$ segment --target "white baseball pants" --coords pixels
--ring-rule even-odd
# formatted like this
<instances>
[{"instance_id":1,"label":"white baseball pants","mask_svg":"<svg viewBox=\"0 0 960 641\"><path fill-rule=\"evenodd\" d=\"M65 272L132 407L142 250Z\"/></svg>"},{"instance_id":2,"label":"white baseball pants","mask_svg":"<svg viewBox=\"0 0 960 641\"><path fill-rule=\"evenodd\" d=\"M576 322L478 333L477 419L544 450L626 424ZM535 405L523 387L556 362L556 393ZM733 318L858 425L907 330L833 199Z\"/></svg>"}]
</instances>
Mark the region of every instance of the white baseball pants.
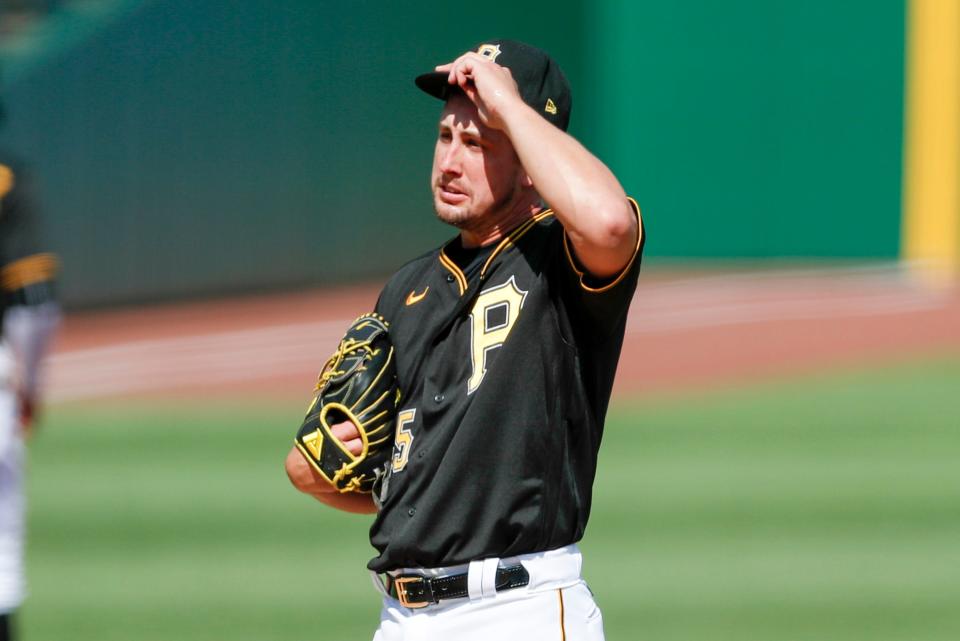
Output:
<instances>
[{"instance_id":1,"label":"white baseball pants","mask_svg":"<svg viewBox=\"0 0 960 641\"><path fill-rule=\"evenodd\" d=\"M406 609L396 599L384 594L379 627L372 641L489 641L493 639L523 639L527 641L604 641L602 617L591 592L581 577L582 556L575 544L560 549L499 560L500 566L523 564L530 574L530 582L527 586L499 592L478 590L469 597L442 601L438 604L418 609ZM472 573L490 572L491 564L495 571L498 560L487 562L440 569L403 569L398 574L417 574L436 576L468 572ZM383 594L383 588L378 578L374 577L375 584ZM470 580L470 584L481 585L481 580Z\"/></svg>"},{"instance_id":2,"label":"white baseball pants","mask_svg":"<svg viewBox=\"0 0 960 641\"><path fill-rule=\"evenodd\" d=\"M14 373L12 358L6 346L0 343L0 615L17 609L24 597L25 587L23 564L24 515L25 508L23 492L23 462L25 450L17 414L16 401L12 379Z\"/></svg>"}]
</instances>

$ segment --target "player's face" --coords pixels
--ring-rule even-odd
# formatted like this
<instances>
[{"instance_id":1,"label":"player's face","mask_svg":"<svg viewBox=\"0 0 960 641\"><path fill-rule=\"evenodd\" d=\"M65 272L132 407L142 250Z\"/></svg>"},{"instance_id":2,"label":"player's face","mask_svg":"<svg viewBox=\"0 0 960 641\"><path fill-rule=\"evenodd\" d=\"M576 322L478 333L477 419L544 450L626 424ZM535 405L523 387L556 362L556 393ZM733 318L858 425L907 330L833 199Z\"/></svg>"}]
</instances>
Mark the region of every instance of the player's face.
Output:
<instances>
[{"instance_id":1,"label":"player's face","mask_svg":"<svg viewBox=\"0 0 960 641\"><path fill-rule=\"evenodd\" d=\"M485 221L493 221L507 215L520 199L525 174L511 143L503 132L485 126L479 118L476 107L465 95L457 93L448 99L440 119L432 171L431 184L436 212L442 221L467 230L483 229Z\"/></svg>"}]
</instances>

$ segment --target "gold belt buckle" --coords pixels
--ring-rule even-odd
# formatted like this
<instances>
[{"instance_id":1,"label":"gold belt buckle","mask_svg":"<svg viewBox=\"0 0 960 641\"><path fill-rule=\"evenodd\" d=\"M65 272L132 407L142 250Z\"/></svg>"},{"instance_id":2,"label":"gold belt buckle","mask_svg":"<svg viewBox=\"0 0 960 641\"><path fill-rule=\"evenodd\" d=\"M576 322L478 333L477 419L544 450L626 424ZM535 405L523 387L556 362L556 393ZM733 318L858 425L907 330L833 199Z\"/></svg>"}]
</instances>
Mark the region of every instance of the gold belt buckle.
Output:
<instances>
[{"instance_id":1,"label":"gold belt buckle","mask_svg":"<svg viewBox=\"0 0 960 641\"><path fill-rule=\"evenodd\" d=\"M423 581L422 577L408 576L404 577L398 577L393 580L397 591L397 598L404 607L414 609L426 607L431 604L430 601L422 601L412 602L408 600L408 596L406 584L416 581Z\"/></svg>"}]
</instances>

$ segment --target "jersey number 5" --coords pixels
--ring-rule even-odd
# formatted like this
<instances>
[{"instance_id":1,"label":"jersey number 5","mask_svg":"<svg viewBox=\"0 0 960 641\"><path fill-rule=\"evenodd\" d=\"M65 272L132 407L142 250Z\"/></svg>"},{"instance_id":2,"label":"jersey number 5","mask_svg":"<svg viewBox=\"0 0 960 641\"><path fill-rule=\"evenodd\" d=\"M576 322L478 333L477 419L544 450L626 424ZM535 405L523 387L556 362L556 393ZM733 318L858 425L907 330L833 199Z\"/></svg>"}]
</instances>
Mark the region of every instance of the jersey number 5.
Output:
<instances>
[{"instance_id":1,"label":"jersey number 5","mask_svg":"<svg viewBox=\"0 0 960 641\"><path fill-rule=\"evenodd\" d=\"M394 451L392 462L392 472L401 472L407 465L410 450L414 437L408 426L415 419L416 413L416 409L408 409L397 414L397 424Z\"/></svg>"}]
</instances>

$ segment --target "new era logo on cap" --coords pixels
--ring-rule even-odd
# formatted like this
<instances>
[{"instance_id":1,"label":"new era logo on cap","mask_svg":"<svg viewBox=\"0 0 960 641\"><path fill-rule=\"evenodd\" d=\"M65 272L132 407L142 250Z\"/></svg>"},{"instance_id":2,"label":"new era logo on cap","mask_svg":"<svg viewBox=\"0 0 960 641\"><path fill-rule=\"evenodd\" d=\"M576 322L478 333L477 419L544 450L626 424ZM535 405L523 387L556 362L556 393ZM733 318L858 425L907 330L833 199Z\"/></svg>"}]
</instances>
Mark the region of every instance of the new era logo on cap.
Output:
<instances>
[{"instance_id":1,"label":"new era logo on cap","mask_svg":"<svg viewBox=\"0 0 960 641\"><path fill-rule=\"evenodd\" d=\"M570 88L565 75L547 53L531 45L517 41L499 39L485 42L475 47L473 51L509 69L518 87L522 99L551 123L564 131L568 127L572 100ZM445 72L431 72L418 76L415 81L418 87L429 94L445 100L451 88Z\"/></svg>"}]
</instances>

